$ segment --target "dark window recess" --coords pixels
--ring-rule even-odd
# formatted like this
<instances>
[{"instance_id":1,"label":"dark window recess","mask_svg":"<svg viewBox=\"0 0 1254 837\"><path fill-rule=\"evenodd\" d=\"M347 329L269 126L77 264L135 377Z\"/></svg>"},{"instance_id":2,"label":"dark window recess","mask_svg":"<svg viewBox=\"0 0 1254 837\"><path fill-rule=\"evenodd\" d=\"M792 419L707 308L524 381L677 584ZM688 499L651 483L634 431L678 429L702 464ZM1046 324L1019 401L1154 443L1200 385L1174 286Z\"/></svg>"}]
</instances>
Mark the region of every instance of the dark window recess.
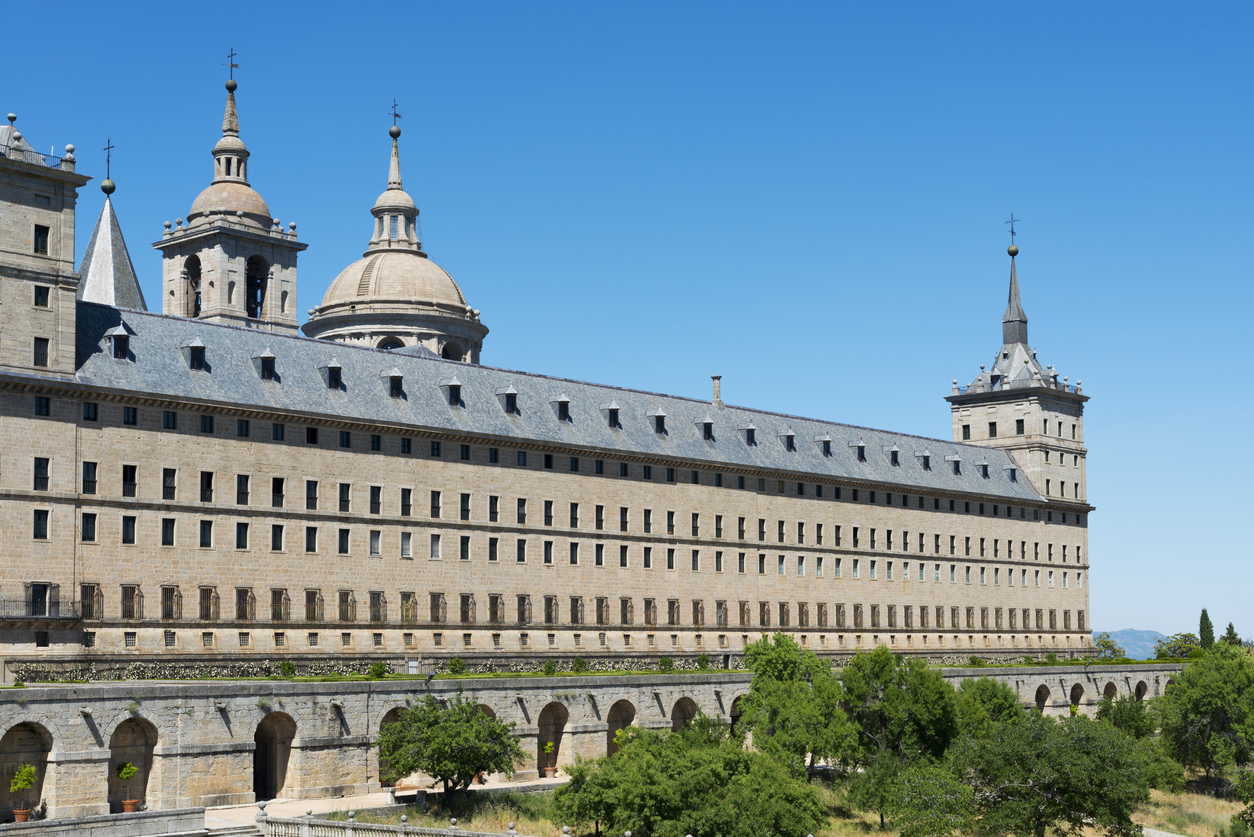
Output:
<instances>
[{"instance_id":1,"label":"dark window recess","mask_svg":"<svg viewBox=\"0 0 1254 837\"><path fill-rule=\"evenodd\" d=\"M176 499L176 469L167 468L163 469L162 488L162 500L172 500Z\"/></svg>"},{"instance_id":2,"label":"dark window recess","mask_svg":"<svg viewBox=\"0 0 1254 837\"><path fill-rule=\"evenodd\" d=\"M190 347L189 358L189 369L197 371L203 371L205 364L205 347Z\"/></svg>"},{"instance_id":3,"label":"dark window recess","mask_svg":"<svg viewBox=\"0 0 1254 837\"><path fill-rule=\"evenodd\" d=\"M448 385L448 402L450 406L459 406L461 403L461 389L460 385Z\"/></svg>"},{"instance_id":4,"label":"dark window recess","mask_svg":"<svg viewBox=\"0 0 1254 837\"><path fill-rule=\"evenodd\" d=\"M250 437L250 424L249 420L237 419L237 437Z\"/></svg>"},{"instance_id":5,"label":"dark window recess","mask_svg":"<svg viewBox=\"0 0 1254 837\"><path fill-rule=\"evenodd\" d=\"M558 401L558 421L570 422L569 403L565 401Z\"/></svg>"},{"instance_id":6,"label":"dark window recess","mask_svg":"<svg viewBox=\"0 0 1254 837\"><path fill-rule=\"evenodd\" d=\"M314 427L306 427L306 444L318 444L318 428Z\"/></svg>"},{"instance_id":7,"label":"dark window recess","mask_svg":"<svg viewBox=\"0 0 1254 837\"><path fill-rule=\"evenodd\" d=\"M49 482L49 459L45 458L34 458L34 477L33 488L37 491L47 491Z\"/></svg>"},{"instance_id":8,"label":"dark window recess","mask_svg":"<svg viewBox=\"0 0 1254 837\"><path fill-rule=\"evenodd\" d=\"M35 307L40 307L45 308L49 307L50 288L46 286L36 286L34 289L34 303Z\"/></svg>"},{"instance_id":9,"label":"dark window recess","mask_svg":"<svg viewBox=\"0 0 1254 837\"><path fill-rule=\"evenodd\" d=\"M284 504L284 492L285 482L284 478L272 478L272 507L281 508Z\"/></svg>"},{"instance_id":10,"label":"dark window recess","mask_svg":"<svg viewBox=\"0 0 1254 837\"><path fill-rule=\"evenodd\" d=\"M86 421L94 422L98 421L98 404L91 402L84 402L83 407L83 420Z\"/></svg>"},{"instance_id":11,"label":"dark window recess","mask_svg":"<svg viewBox=\"0 0 1254 837\"><path fill-rule=\"evenodd\" d=\"M393 398L399 398L403 397L403 378L400 376L389 376L389 395Z\"/></svg>"},{"instance_id":12,"label":"dark window recess","mask_svg":"<svg viewBox=\"0 0 1254 837\"><path fill-rule=\"evenodd\" d=\"M49 227L41 225L34 225L33 250L34 254L41 255L48 255L49 249Z\"/></svg>"},{"instance_id":13,"label":"dark window recess","mask_svg":"<svg viewBox=\"0 0 1254 837\"><path fill-rule=\"evenodd\" d=\"M97 462L83 462L82 479L82 494L96 494L97 490Z\"/></svg>"},{"instance_id":14,"label":"dark window recess","mask_svg":"<svg viewBox=\"0 0 1254 837\"><path fill-rule=\"evenodd\" d=\"M37 367L48 367L48 361L49 339L36 337L33 343L33 365Z\"/></svg>"},{"instance_id":15,"label":"dark window recess","mask_svg":"<svg viewBox=\"0 0 1254 837\"><path fill-rule=\"evenodd\" d=\"M123 465L122 470L122 495L125 497L135 497L137 493L137 466L133 465Z\"/></svg>"},{"instance_id":16,"label":"dark window recess","mask_svg":"<svg viewBox=\"0 0 1254 837\"><path fill-rule=\"evenodd\" d=\"M113 359L128 360L129 337L122 335L116 335L112 338L113 354Z\"/></svg>"},{"instance_id":17,"label":"dark window recess","mask_svg":"<svg viewBox=\"0 0 1254 837\"><path fill-rule=\"evenodd\" d=\"M202 502L212 502L213 496L213 472L201 472L200 481L200 498Z\"/></svg>"},{"instance_id":18,"label":"dark window recess","mask_svg":"<svg viewBox=\"0 0 1254 837\"><path fill-rule=\"evenodd\" d=\"M329 389L338 390L342 387L341 367L327 367L327 384Z\"/></svg>"},{"instance_id":19,"label":"dark window recess","mask_svg":"<svg viewBox=\"0 0 1254 837\"><path fill-rule=\"evenodd\" d=\"M50 399L46 397L36 397L34 404L34 414L37 416L50 416Z\"/></svg>"},{"instance_id":20,"label":"dark window recess","mask_svg":"<svg viewBox=\"0 0 1254 837\"><path fill-rule=\"evenodd\" d=\"M275 376L275 359L272 357L261 357L261 380L273 380Z\"/></svg>"},{"instance_id":21,"label":"dark window recess","mask_svg":"<svg viewBox=\"0 0 1254 837\"><path fill-rule=\"evenodd\" d=\"M505 398L505 410L507 414L517 414L519 413L517 405L517 395L514 393L506 393Z\"/></svg>"},{"instance_id":22,"label":"dark window recess","mask_svg":"<svg viewBox=\"0 0 1254 837\"><path fill-rule=\"evenodd\" d=\"M338 438L339 447L344 448L351 448L351 432L347 431L339 431Z\"/></svg>"}]
</instances>

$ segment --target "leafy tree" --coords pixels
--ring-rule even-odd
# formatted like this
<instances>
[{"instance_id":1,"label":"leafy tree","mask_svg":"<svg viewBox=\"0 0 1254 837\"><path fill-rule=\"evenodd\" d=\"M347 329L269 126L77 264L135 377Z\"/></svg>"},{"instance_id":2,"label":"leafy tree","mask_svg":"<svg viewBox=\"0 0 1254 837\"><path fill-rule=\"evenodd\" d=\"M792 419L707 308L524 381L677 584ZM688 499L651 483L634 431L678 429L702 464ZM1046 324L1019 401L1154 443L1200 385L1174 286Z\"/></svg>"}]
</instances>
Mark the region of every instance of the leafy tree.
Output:
<instances>
[{"instance_id":1,"label":"leafy tree","mask_svg":"<svg viewBox=\"0 0 1254 837\"><path fill-rule=\"evenodd\" d=\"M389 769L383 779L391 782L421 770L443 784L444 802L447 807L455 792L466 789L476 774L499 772L512 775L516 765L526 761L521 748L511 733L514 723L503 723L483 713L476 704L465 700L460 693L444 707L429 694L409 709L402 711L396 723L386 725L380 730L378 741L381 761L386 761Z\"/></svg>"},{"instance_id":2,"label":"leafy tree","mask_svg":"<svg viewBox=\"0 0 1254 837\"><path fill-rule=\"evenodd\" d=\"M892 803L892 815L894 822L900 829L900 837L931 837L956 833L969 834L974 826L974 794L971 788L959 782L951 772L939 767L926 765L910 768L902 774L897 794Z\"/></svg>"},{"instance_id":3,"label":"leafy tree","mask_svg":"<svg viewBox=\"0 0 1254 837\"><path fill-rule=\"evenodd\" d=\"M1221 640L1222 642L1235 647L1242 647L1242 640L1236 632L1233 623L1229 622L1225 633Z\"/></svg>"},{"instance_id":4,"label":"leafy tree","mask_svg":"<svg viewBox=\"0 0 1254 837\"><path fill-rule=\"evenodd\" d=\"M1190 633L1178 633L1169 637L1165 637L1156 641L1154 648L1156 658L1162 659L1167 658L1186 658L1191 651L1201 647L1198 638Z\"/></svg>"},{"instance_id":5,"label":"leafy tree","mask_svg":"<svg viewBox=\"0 0 1254 837\"><path fill-rule=\"evenodd\" d=\"M1116 728L1138 740L1145 738L1153 733L1156 727L1155 719L1148 710L1148 702L1139 700L1129 695L1112 699L1104 696L1099 702L1096 716L1098 720L1108 722Z\"/></svg>"},{"instance_id":6,"label":"leafy tree","mask_svg":"<svg viewBox=\"0 0 1254 837\"><path fill-rule=\"evenodd\" d=\"M856 733L841 705L842 693L839 682L831 673L829 665L785 634L778 633L772 638L764 637L746 648L746 666L755 672L742 720L754 734L754 746L761 751L780 759L797 773L812 769L817 761L841 759L851 752L856 743Z\"/></svg>"},{"instance_id":7,"label":"leafy tree","mask_svg":"<svg viewBox=\"0 0 1254 837\"><path fill-rule=\"evenodd\" d=\"M1146 737L1138 741L1137 745L1145 759L1146 775L1148 786L1169 793L1182 793L1185 788L1184 768L1170 756L1163 740L1158 737Z\"/></svg>"},{"instance_id":8,"label":"leafy tree","mask_svg":"<svg viewBox=\"0 0 1254 837\"><path fill-rule=\"evenodd\" d=\"M732 734L726 724L698 715L693 724L676 733L630 727L621 737L621 749L612 757L578 762L568 770L570 781L554 793L555 812L567 823L594 823L597 832L618 833L627 830L640 837L680 837L687 834L717 834L723 837L760 837L764 834L804 834L815 829L822 817L815 790L794 776L785 765L764 753L745 751L742 738Z\"/></svg>"},{"instance_id":9,"label":"leafy tree","mask_svg":"<svg viewBox=\"0 0 1254 837\"><path fill-rule=\"evenodd\" d=\"M1025 713L1019 699L1011 689L1002 682L985 677L972 680L964 680L956 693L956 711L958 727L963 734L982 737L992 732L996 724L1006 722L1013 723L1022 720Z\"/></svg>"},{"instance_id":10,"label":"leafy tree","mask_svg":"<svg viewBox=\"0 0 1254 837\"><path fill-rule=\"evenodd\" d=\"M381 679L387 676L389 672L387 666L384 662L376 660L370 664L367 676L372 679Z\"/></svg>"},{"instance_id":11,"label":"leafy tree","mask_svg":"<svg viewBox=\"0 0 1254 837\"><path fill-rule=\"evenodd\" d=\"M881 646L868 654L860 653L842 670L841 681L845 694L845 705L859 735L853 763L862 770L855 774L851 789L851 800L856 805L879 813L882 826L900 795L903 775L910 766L940 760L957 732L956 702L953 689L933 670L917 659L906 660Z\"/></svg>"},{"instance_id":12,"label":"leafy tree","mask_svg":"<svg viewBox=\"0 0 1254 837\"><path fill-rule=\"evenodd\" d=\"M1199 660L1188 665L1175 679L1175 683L1156 702L1161 713L1162 736L1171 755L1184 766L1204 771L1217 797L1224 791L1228 774L1236 765L1248 763L1254 756L1254 658L1239 649L1220 642Z\"/></svg>"},{"instance_id":13,"label":"leafy tree","mask_svg":"<svg viewBox=\"0 0 1254 837\"><path fill-rule=\"evenodd\" d=\"M1247 805L1245 809L1233 816L1233 824L1240 822L1247 826L1254 827L1254 767L1242 771L1234 783L1234 796L1239 800Z\"/></svg>"},{"instance_id":14,"label":"leafy tree","mask_svg":"<svg viewBox=\"0 0 1254 837\"><path fill-rule=\"evenodd\" d=\"M970 787L982 833L1044 836L1050 828L1060 835L1079 835L1088 824L1110 835L1140 835L1141 829L1130 820L1135 807L1149 798L1144 759L1134 740L1108 724L1094 722L1081 715L1060 721L1029 712L1021 723L1001 723L994 734L983 738L964 737L954 748L951 762L957 781Z\"/></svg>"},{"instance_id":15,"label":"leafy tree","mask_svg":"<svg viewBox=\"0 0 1254 837\"><path fill-rule=\"evenodd\" d=\"M1205 608L1203 608L1201 612L1198 635L1201 649L1208 652L1214 644L1214 631L1212 623Z\"/></svg>"},{"instance_id":16,"label":"leafy tree","mask_svg":"<svg viewBox=\"0 0 1254 837\"><path fill-rule=\"evenodd\" d=\"M1096 659L1106 661L1113 661L1126 657L1125 649L1114 641L1108 632L1101 632L1094 637L1094 646L1097 651Z\"/></svg>"},{"instance_id":17,"label":"leafy tree","mask_svg":"<svg viewBox=\"0 0 1254 837\"><path fill-rule=\"evenodd\" d=\"M29 790L36 784L38 777L35 767L27 762L18 766L10 783L10 794L20 794L18 798L25 802L25 794L21 792Z\"/></svg>"}]
</instances>

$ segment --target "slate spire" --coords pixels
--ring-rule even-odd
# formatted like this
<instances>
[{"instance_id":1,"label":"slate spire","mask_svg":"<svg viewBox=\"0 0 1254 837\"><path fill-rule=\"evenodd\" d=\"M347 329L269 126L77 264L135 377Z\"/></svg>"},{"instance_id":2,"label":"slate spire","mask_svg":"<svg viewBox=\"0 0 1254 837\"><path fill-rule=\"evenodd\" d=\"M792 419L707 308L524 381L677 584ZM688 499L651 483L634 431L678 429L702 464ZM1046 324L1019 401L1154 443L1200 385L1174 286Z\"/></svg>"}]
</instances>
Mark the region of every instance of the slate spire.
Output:
<instances>
[{"instance_id":1,"label":"slate spire","mask_svg":"<svg viewBox=\"0 0 1254 837\"><path fill-rule=\"evenodd\" d=\"M79 270L80 278L77 294L79 300L128 309L148 310L110 198L115 186L109 178L100 185L106 196L101 212L89 241Z\"/></svg>"},{"instance_id":2,"label":"slate spire","mask_svg":"<svg viewBox=\"0 0 1254 837\"><path fill-rule=\"evenodd\" d=\"M1027 344L1028 340L1027 324L1028 320L1021 303L1015 263L1015 257L1018 253L1018 247L1012 244L1007 250L1011 258L1011 267L1008 306L1003 317L1003 345L1009 345L1018 343Z\"/></svg>"}]
</instances>

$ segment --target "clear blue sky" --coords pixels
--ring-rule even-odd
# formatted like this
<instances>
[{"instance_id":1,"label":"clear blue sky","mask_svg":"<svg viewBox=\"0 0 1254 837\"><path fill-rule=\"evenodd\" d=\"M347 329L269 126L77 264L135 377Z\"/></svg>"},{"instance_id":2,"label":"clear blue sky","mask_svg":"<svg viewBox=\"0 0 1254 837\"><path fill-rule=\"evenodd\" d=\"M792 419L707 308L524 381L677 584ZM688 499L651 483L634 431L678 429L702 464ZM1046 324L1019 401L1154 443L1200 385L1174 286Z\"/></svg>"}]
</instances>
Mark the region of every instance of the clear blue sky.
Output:
<instances>
[{"instance_id":1,"label":"clear blue sky","mask_svg":"<svg viewBox=\"0 0 1254 837\"><path fill-rule=\"evenodd\" d=\"M1198 610L1254 634L1249 427L1251 374L1234 365L1248 345L1253 130L1250 4L744 4L712 3L245 4L224 9L193 4L15 4L5 10L6 56L0 103L37 148L77 144L79 171L103 177L105 136L114 139L115 204L150 305L160 305L160 258L149 246L208 183L223 110L226 51L239 51L239 111L253 185L311 247L299 258L299 310L317 305L330 280L365 249L371 203L386 184L390 101L400 101L404 185L420 205L427 252L453 274L490 329L482 359L492 365L705 398L710 374L722 373L724 399L736 404L947 438L949 380L969 381L998 349L1008 274L1006 216L1021 216L1019 273L1034 346L1092 397L1088 411L1093 627L1196 631ZM79 256L103 199L94 181L80 200Z\"/></svg>"}]
</instances>

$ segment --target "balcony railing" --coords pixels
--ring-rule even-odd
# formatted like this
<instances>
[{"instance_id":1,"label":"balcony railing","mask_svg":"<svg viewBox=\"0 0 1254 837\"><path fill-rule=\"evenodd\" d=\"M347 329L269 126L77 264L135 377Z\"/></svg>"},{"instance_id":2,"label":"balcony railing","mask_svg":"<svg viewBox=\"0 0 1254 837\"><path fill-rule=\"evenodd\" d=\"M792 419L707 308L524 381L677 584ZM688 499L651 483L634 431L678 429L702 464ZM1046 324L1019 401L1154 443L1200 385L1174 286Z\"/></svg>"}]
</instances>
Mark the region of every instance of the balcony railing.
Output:
<instances>
[{"instance_id":1,"label":"balcony railing","mask_svg":"<svg viewBox=\"0 0 1254 837\"><path fill-rule=\"evenodd\" d=\"M20 600L0 600L0 619L17 620L42 619L47 620L64 620L69 619L80 620L79 602L68 602L37 600L28 601Z\"/></svg>"},{"instance_id":2,"label":"balcony railing","mask_svg":"<svg viewBox=\"0 0 1254 837\"><path fill-rule=\"evenodd\" d=\"M38 152L31 149L24 149L17 147L11 146L6 148L0 148L8 159L21 161L30 164L44 166L51 168L73 170L72 164L67 167L62 164L66 162L63 157Z\"/></svg>"}]
</instances>

